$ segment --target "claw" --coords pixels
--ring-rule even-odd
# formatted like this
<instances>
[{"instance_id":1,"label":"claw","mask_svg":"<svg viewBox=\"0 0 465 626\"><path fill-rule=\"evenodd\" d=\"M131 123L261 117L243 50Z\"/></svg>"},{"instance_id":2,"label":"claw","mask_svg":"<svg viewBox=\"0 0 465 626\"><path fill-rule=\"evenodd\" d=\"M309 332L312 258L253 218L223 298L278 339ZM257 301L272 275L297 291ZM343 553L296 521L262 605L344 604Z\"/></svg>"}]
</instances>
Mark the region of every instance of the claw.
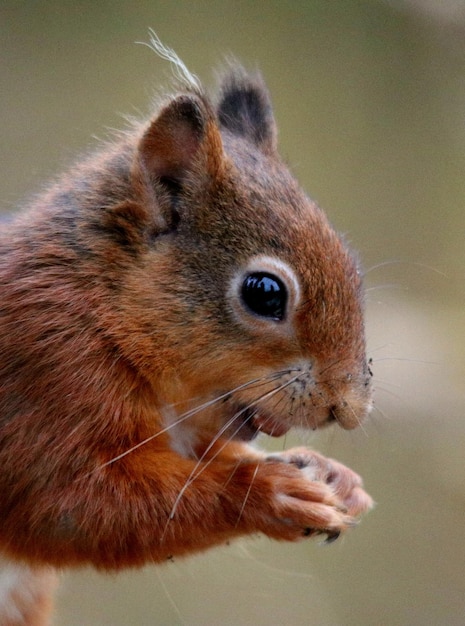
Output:
<instances>
[{"instance_id":1,"label":"claw","mask_svg":"<svg viewBox=\"0 0 465 626\"><path fill-rule=\"evenodd\" d=\"M341 533L339 532L341 531L329 531L328 533L327 531L327 536L325 540L324 541L325 544L330 544L336 541L339 537Z\"/></svg>"},{"instance_id":2,"label":"claw","mask_svg":"<svg viewBox=\"0 0 465 626\"><path fill-rule=\"evenodd\" d=\"M328 531L318 530L311 528L305 528L302 534L306 537L309 537L317 535L327 535L323 543L328 544L335 542L341 534L341 531Z\"/></svg>"}]
</instances>

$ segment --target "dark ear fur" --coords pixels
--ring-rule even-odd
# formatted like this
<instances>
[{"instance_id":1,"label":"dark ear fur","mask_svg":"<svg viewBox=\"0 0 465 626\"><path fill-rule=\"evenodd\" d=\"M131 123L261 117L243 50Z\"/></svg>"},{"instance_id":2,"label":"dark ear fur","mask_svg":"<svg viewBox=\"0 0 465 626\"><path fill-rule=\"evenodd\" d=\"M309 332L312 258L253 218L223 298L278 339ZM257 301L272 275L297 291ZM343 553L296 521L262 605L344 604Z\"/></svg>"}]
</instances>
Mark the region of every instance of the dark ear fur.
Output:
<instances>
[{"instance_id":1,"label":"dark ear fur","mask_svg":"<svg viewBox=\"0 0 465 626\"><path fill-rule=\"evenodd\" d=\"M179 191L186 176L197 167L203 168L206 173L213 177L219 174L223 158L223 152L220 134L209 105L201 96L194 94L183 94L172 99L149 125L138 146L138 158L144 172L151 180L162 184L170 191Z\"/></svg>"},{"instance_id":2,"label":"dark ear fur","mask_svg":"<svg viewBox=\"0 0 465 626\"><path fill-rule=\"evenodd\" d=\"M236 135L240 135L256 144L263 152L272 153L276 151L277 137L277 132L270 99L267 89L260 74L250 75L240 66L234 66L222 81L218 106L218 118L221 126Z\"/></svg>"}]
</instances>

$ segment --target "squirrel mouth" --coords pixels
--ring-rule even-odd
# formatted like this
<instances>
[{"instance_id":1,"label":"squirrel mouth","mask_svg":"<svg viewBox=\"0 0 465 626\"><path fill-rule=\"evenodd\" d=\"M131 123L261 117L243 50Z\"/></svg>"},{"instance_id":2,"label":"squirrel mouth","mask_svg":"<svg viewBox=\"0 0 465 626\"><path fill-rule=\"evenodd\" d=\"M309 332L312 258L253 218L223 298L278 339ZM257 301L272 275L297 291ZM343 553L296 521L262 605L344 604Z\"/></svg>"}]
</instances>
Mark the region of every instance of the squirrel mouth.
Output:
<instances>
[{"instance_id":1,"label":"squirrel mouth","mask_svg":"<svg viewBox=\"0 0 465 626\"><path fill-rule=\"evenodd\" d=\"M280 437L286 434L290 429L290 425L286 425L278 421L274 418L259 411L255 407L237 406L237 414L241 422L239 427L236 426L234 438L246 441L252 440L261 432L273 437Z\"/></svg>"}]
</instances>

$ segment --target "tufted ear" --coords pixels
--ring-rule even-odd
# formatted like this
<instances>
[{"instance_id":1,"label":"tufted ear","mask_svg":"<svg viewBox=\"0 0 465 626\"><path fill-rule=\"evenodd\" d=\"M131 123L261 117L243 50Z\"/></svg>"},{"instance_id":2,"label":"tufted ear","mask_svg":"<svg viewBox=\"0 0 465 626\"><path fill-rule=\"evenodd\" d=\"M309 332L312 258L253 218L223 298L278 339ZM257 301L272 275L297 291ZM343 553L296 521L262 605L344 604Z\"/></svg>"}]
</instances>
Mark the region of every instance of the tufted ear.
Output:
<instances>
[{"instance_id":1,"label":"tufted ear","mask_svg":"<svg viewBox=\"0 0 465 626\"><path fill-rule=\"evenodd\" d=\"M240 66L236 66L224 78L221 85L218 107L218 116L221 126L234 134L242 136L252 142L264 152L270 154L276 152L277 142L277 132L270 99L267 89L260 74L253 75L249 74Z\"/></svg>"},{"instance_id":2,"label":"tufted ear","mask_svg":"<svg viewBox=\"0 0 465 626\"><path fill-rule=\"evenodd\" d=\"M223 151L220 133L209 104L196 94L186 94L175 97L163 108L144 133L138 147L138 159L146 176L164 186L168 191L177 192L181 189L185 178L195 170L213 177L217 176L221 170L223 159Z\"/></svg>"}]
</instances>

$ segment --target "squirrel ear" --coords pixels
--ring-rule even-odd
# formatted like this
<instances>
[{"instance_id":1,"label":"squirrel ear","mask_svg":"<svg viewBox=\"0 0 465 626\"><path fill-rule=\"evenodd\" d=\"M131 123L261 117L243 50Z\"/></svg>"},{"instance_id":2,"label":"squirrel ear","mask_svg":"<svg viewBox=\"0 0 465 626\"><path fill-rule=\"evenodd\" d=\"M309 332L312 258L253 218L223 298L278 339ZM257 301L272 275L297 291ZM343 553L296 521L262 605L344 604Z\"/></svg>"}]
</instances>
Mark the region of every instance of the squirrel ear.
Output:
<instances>
[{"instance_id":1,"label":"squirrel ear","mask_svg":"<svg viewBox=\"0 0 465 626\"><path fill-rule=\"evenodd\" d=\"M138 148L138 159L146 174L171 190L179 191L186 176L198 165L212 176L218 176L223 160L223 151L220 133L209 106L201 97L193 94L184 94L176 97L169 102L152 122L143 135Z\"/></svg>"},{"instance_id":2,"label":"squirrel ear","mask_svg":"<svg viewBox=\"0 0 465 626\"><path fill-rule=\"evenodd\" d=\"M270 153L276 152L277 146L277 130L272 110L271 101L266 87L260 74L250 75L242 67L236 66L224 79L221 86L218 108L218 116L221 126L234 134L243 136L257 145L263 152Z\"/></svg>"}]
</instances>

